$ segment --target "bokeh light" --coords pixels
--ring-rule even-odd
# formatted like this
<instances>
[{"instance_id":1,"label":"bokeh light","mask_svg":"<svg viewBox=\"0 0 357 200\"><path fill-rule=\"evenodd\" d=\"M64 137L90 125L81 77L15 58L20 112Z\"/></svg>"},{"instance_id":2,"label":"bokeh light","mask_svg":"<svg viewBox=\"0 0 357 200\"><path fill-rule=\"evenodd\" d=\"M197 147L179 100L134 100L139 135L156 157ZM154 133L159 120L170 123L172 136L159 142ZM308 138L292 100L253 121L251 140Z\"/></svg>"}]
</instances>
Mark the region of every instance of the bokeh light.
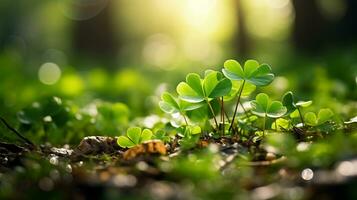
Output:
<instances>
[{"instance_id":1,"label":"bokeh light","mask_svg":"<svg viewBox=\"0 0 357 200\"><path fill-rule=\"evenodd\" d=\"M61 75L61 70L57 64L49 62L47 62L42 65L39 70L38 73L39 80L44 84L48 85L52 85L54 84L60 79Z\"/></svg>"},{"instance_id":2,"label":"bokeh light","mask_svg":"<svg viewBox=\"0 0 357 200\"><path fill-rule=\"evenodd\" d=\"M301 173L301 178L306 181L308 181L312 180L314 176L314 172L309 168L304 169Z\"/></svg>"}]
</instances>

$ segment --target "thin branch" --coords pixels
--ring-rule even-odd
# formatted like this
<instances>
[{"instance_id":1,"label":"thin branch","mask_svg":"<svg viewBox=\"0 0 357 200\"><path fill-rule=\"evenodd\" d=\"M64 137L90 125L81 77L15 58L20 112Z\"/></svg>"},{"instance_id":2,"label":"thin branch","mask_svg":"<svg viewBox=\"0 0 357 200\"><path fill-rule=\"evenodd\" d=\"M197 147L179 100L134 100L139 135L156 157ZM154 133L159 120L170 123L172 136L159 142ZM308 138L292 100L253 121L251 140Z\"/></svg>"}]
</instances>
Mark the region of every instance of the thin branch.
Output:
<instances>
[{"instance_id":1,"label":"thin branch","mask_svg":"<svg viewBox=\"0 0 357 200\"><path fill-rule=\"evenodd\" d=\"M28 139L25 137L15 129L8 124L4 118L0 117L0 120L4 123L6 127L14 133L21 139L26 143L33 147L36 147L36 145Z\"/></svg>"}]
</instances>

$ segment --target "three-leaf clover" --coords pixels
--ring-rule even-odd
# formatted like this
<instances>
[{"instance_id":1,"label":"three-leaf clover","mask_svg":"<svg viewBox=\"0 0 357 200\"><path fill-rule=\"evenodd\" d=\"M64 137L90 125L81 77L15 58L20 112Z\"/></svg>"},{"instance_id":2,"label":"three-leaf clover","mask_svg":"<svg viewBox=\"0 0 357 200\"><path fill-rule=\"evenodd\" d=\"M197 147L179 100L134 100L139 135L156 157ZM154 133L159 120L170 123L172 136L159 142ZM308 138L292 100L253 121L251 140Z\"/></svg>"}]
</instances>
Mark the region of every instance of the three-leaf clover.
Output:
<instances>
[{"instance_id":1,"label":"three-leaf clover","mask_svg":"<svg viewBox=\"0 0 357 200\"><path fill-rule=\"evenodd\" d=\"M272 101L270 100L268 95L264 93L261 93L256 96L256 99L251 102L252 108L252 113L256 115L264 118L263 125L263 131L265 128L265 121L266 117L274 118L278 118L283 116L287 111L287 108L279 101Z\"/></svg>"},{"instance_id":2,"label":"three-leaf clover","mask_svg":"<svg viewBox=\"0 0 357 200\"><path fill-rule=\"evenodd\" d=\"M234 122L241 96L246 84L251 84L257 86L263 86L267 85L272 82L274 78L274 74L271 73L271 69L269 65L265 64L260 65L257 61L253 60L247 60L244 65L244 70L237 60L227 60L224 64L222 71L225 76L233 81L243 81L239 88L237 92L237 97L238 95L237 101L229 130L231 130L233 126Z\"/></svg>"},{"instance_id":3,"label":"three-leaf clover","mask_svg":"<svg viewBox=\"0 0 357 200\"><path fill-rule=\"evenodd\" d=\"M287 108L279 101L272 101L270 100L268 95L264 93L261 93L256 96L256 99L251 102L252 108L252 113L258 116L263 117L278 118L282 116L287 112Z\"/></svg>"},{"instance_id":4,"label":"three-leaf clover","mask_svg":"<svg viewBox=\"0 0 357 200\"><path fill-rule=\"evenodd\" d=\"M179 98L185 101L193 103L197 103L205 101L210 101L215 98L223 96L227 94L231 91L232 84L230 80L226 78L219 72L208 70L210 71L206 71L204 79L202 79L198 74L194 73L189 73L186 77L186 82L179 83L176 89L178 94L179 94Z\"/></svg>"},{"instance_id":5,"label":"three-leaf clover","mask_svg":"<svg viewBox=\"0 0 357 200\"><path fill-rule=\"evenodd\" d=\"M326 108L324 109L320 109L317 116L316 115L315 113L311 112L309 112L304 115L305 123L308 125L313 126L317 126L322 124L326 122L332 118L333 117L333 113L330 109Z\"/></svg>"},{"instance_id":6,"label":"three-leaf clover","mask_svg":"<svg viewBox=\"0 0 357 200\"><path fill-rule=\"evenodd\" d=\"M147 129L142 130L140 127L132 127L127 129L126 136L119 136L117 141L118 145L124 148L130 148L142 143L142 142L150 140L153 134L151 130Z\"/></svg>"},{"instance_id":7,"label":"three-leaf clover","mask_svg":"<svg viewBox=\"0 0 357 200\"><path fill-rule=\"evenodd\" d=\"M247 60L244 65L244 70L242 67L236 60L227 60L224 64L224 69L222 69L223 74L228 78L232 80L242 80L253 84L257 86L263 86L267 85L272 82L274 78L274 74L271 73L271 69L269 65L265 64L260 65L257 61L253 60Z\"/></svg>"},{"instance_id":8,"label":"three-leaf clover","mask_svg":"<svg viewBox=\"0 0 357 200\"><path fill-rule=\"evenodd\" d=\"M189 73L186 77L186 82L180 82L176 89L180 99L192 103L199 103L206 102L213 116L214 122L218 128L218 123L215 117L214 110L209 102L215 99L223 96L227 94L231 91L232 86L232 82L228 79L224 77L222 73L216 71L210 70L206 70L204 80L197 74L193 73Z\"/></svg>"}]
</instances>

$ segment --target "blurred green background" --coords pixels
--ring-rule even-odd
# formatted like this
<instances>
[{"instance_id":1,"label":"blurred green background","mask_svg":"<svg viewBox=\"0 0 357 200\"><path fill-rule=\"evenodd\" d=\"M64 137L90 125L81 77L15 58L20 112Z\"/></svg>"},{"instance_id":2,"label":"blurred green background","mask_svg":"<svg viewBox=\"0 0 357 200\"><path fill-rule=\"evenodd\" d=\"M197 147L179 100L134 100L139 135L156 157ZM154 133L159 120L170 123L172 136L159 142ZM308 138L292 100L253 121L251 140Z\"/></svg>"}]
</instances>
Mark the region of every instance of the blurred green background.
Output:
<instances>
[{"instance_id":1,"label":"blurred green background","mask_svg":"<svg viewBox=\"0 0 357 200\"><path fill-rule=\"evenodd\" d=\"M134 118L160 112L157 105L161 93L166 90L174 91L174 87L189 72L197 72L202 74L205 69L220 69L226 59L236 59L241 62L251 58L271 65L277 77L271 85L261 89L279 99L284 92L291 89L301 99L312 99L317 107L329 107L346 119L356 114L357 87L357 2L353 0L175 0L168 1L164 0L49 0L39 1L31 0L21 1L3 0L0 5L0 114L9 119L19 118L27 123L25 114L18 111L24 108L38 108L37 102L47 102L49 97L56 96L65 100L72 114L84 109L89 116L102 109L102 121L125 114L125 118L119 122L126 124ZM80 120L84 116L73 116ZM97 109L91 110L93 103Z\"/></svg>"}]
</instances>

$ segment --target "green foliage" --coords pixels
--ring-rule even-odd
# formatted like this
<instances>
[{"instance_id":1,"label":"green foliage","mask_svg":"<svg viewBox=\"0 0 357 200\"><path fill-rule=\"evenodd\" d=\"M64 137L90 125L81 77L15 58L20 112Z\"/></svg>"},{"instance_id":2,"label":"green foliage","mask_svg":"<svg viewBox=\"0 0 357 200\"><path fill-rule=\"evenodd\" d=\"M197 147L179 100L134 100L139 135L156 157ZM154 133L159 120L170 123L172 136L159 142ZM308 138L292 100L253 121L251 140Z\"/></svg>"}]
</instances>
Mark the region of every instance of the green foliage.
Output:
<instances>
[{"instance_id":1,"label":"green foliage","mask_svg":"<svg viewBox=\"0 0 357 200\"><path fill-rule=\"evenodd\" d=\"M178 128L178 134L181 138L182 137L180 141L179 142L183 150L187 150L192 148L196 146L196 145L199 140L202 131L200 126L185 126L183 127Z\"/></svg>"},{"instance_id":2,"label":"green foliage","mask_svg":"<svg viewBox=\"0 0 357 200\"><path fill-rule=\"evenodd\" d=\"M153 134L152 139L156 139L160 140L164 142L170 142L171 140L170 136L168 136L166 132L163 130L158 130Z\"/></svg>"},{"instance_id":3,"label":"green foliage","mask_svg":"<svg viewBox=\"0 0 357 200\"><path fill-rule=\"evenodd\" d=\"M253 121L245 119L248 113L244 110L246 116L238 116L238 124L234 121L236 116L241 97L248 97L255 90L257 86L265 86L272 82L274 78L274 74L272 74L270 66L266 64L260 64L254 60L247 60L243 68L236 60L227 60L224 64L223 73L211 70L205 71L204 79L195 73L189 73L186 77L186 81L178 84L176 88L179 99L175 98L172 94L166 92L162 94L159 106L164 112L171 114L180 113L184 118L188 126L186 116L193 122L201 122L204 127L206 127L205 122L209 119L213 118L216 125L216 129L214 129L214 133L221 132L221 135L230 134L239 132L243 133L255 130L254 125L258 120ZM270 118L277 119L270 126L278 131L285 130L290 130L294 124L294 120L288 119L278 119L289 116L292 118L299 116L303 125L304 121L300 109L311 105L313 101L295 101L293 93L290 91L283 95L282 102L271 100L267 94L261 93L256 96L255 100L251 101L251 106L250 113L263 118L263 136L265 128L266 118ZM307 113L307 124L316 126L325 122L325 111L323 111L320 119L311 113ZM231 100L238 97L231 121L225 112L223 103ZM215 116L220 112L220 126ZM229 121L230 125L228 131L224 125L227 125L226 120Z\"/></svg>"},{"instance_id":4,"label":"green foliage","mask_svg":"<svg viewBox=\"0 0 357 200\"><path fill-rule=\"evenodd\" d=\"M63 104L62 100L58 97L53 97L46 99L42 102L38 102L34 103L29 107L24 109L17 114L18 118L21 123L25 125L33 125L40 121L52 121L58 126L62 126L68 121L70 117L69 110L67 106L68 105Z\"/></svg>"},{"instance_id":5,"label":"green foliage","mask_svg":"<svg viewBox=\"0 0 357 200\"><path fill-rule=\"evenodd\" d=\"M241 66L237 61L233 60L227 60L224 64L224 69L222 70L225 76L230 79L233 80L244 80L253 84L257 86L263 86L267 85L273 81L274 77L275 76L271 73L271 69L269 65L265 64L260 65L257 61L253 60L247 60L244 65L244 70Z\"/></svg>"},{"instance_id":6,"label":"green foliage","mask_svg":"<svg viewBox=\"0 0 357 200\"><path fill-rule=\"evenodd\" d=\"M256 99L251 102L252 108L252 113L258 116L263 117L277 118L281 117L287 112L287 108L279 101L272 101L270 100L268 95L264 93L261 93L256 96Z\"/></svg>"},{"instance_id":7,"label":"green foliage","mask_svg":"<svg viewBox=\"0 0 357 200\"><path fill-rule=\"evenodd\" d=\"M97 103L96 108L97 106L98 114L96 117L96 125L97 129L107 135L115 135L116 132L121 131L120 126L125 126L127 125L129 121L129 117L130 113L129 109L125 104L121 103L115 103L104 102L100 103Z\"/></svg>"},{"instance_id":8,"label":"green foliage","mask_svg":"<svg viewBox=\"0 0 357 200\"><path fill-rule=\"evenodd\" d=\"M130 148L149 140L152 138L153 134L151 130L147 129L142 130L140 127L132 127L127 129L126 136L119 136L117 141L118 145L124 148Z\"/></svg>"},{"instance_id":9,"label":"green foliage","mask_svg":"<svg viewBox=\"0 0 357 200\"><path fill-rule=\"evenodd\" d=\"M318 126L326 122L332 118L333 117L333 113L330 109L326 108L324 109L320 109L317 115L317 117L315 113L311 112L306 113L304 116L305 122L307 125L314 126Z\"/></svg>"},{"instance_id":10,"label":"green foliage","mask_svg":"<svg viewBox=\"0 0 357 200\"><path fill-rule=\"evenodd\" d=\"M276 129L277 131L288 130L292 128L291 122L288 120L283 118L279 118L274 121L276 122L273 122L271 127L272 129Z\"/></svg>"}]
</instances>

